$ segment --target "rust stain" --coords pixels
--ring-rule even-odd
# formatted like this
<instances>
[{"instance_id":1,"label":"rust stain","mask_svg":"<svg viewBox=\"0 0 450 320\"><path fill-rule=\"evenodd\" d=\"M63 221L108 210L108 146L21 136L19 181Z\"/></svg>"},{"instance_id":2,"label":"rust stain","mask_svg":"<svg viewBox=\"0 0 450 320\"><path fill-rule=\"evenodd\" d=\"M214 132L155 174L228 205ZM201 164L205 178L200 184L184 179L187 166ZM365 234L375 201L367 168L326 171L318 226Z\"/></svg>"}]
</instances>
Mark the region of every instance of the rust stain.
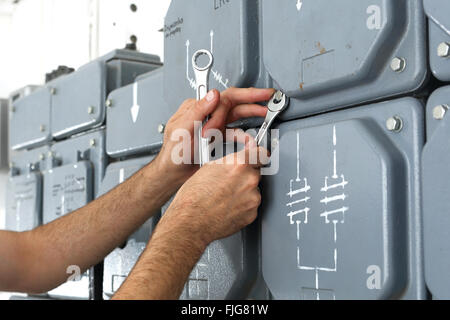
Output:
<instances>
[{"instance_id":1,"label":"rust stain","mask_svg":"<svg viewBox=\"0 0 450 320\"><path fill-rule=\"evenodd\" d=\"M326 49L322 46L320 42L316 42L316 46L319 50L320 54L322 54L326 53Z\"/></svg>"},{"instance_id":2,"label":"rust stain","mask_svg":"<svg viewBox=\"0 0 450 320\"><path fill-rule=\"evenodd\" d=\"M304 82L300 83L300 86L299 86L301 90L305 89L303 88L304 86Z\"/></svg>"}]
</instances>

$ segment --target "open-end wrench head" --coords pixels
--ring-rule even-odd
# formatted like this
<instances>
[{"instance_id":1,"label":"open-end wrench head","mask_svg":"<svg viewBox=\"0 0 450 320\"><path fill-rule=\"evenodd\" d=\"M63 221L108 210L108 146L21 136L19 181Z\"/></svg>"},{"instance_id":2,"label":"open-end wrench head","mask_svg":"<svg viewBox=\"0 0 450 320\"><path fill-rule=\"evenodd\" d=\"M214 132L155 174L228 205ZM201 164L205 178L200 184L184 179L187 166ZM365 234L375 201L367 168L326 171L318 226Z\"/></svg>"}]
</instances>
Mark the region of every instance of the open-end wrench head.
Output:
<instances>
[{"instance_id":1,"label":"open-end wrench head","mask_svg":"<svg viewBox=\"0 0 450 320\"><path fill-rule=\"evenodd\" d=\"M289 99L282 91L277 91L273 96L269 102L268 105L268 109L272 112L280 113L284 111L289 105L290 100Z\"/></svg>"}]
</instances>

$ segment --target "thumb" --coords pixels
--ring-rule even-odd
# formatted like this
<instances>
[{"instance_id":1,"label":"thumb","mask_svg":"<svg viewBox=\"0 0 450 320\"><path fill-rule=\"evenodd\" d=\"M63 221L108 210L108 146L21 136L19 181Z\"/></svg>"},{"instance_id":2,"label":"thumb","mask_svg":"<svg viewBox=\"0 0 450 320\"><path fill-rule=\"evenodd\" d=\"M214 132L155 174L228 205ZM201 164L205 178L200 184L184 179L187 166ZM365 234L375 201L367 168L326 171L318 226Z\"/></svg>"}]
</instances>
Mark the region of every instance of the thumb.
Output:
<instances>
[{"instance_id":1,"label":"thumb","mask_svg":"<svg viewBox=\"0 0 450 320\"><path fill-rule=\"evenodd\" d=\"M194 115L195 121L201 121L205 120L207 116L213 113L218 106L219 104L220 98L220 94L218 90L212 89L214 90L209 91L207 95L201 100L197 102L195 107L194 110Z\"/></svg>"}]
</instances>

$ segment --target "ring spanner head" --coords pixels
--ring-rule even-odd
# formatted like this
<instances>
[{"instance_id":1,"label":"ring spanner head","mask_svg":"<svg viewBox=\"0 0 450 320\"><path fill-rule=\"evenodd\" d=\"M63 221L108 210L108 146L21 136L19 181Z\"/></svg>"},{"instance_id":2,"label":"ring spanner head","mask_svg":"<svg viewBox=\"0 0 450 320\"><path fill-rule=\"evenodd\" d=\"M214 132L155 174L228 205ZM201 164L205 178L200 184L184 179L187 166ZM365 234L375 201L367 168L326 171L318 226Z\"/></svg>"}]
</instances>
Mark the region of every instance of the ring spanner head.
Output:
<instances>
[{"instance_id":1,"label":"ring spanner head","mask_svg":"<svg viewBox=\"0 0 450 320\"><path fill-rule=\"evenodd\" d=\"M192 63L195 74L196 82L197 100L202 100L206 95L208 91L208 86L209 74L213 65L214 61L213 55L210 51L206 50L200 50L195 52L192 59ZM199 66L198 62L199 58L204 55L208 57L208 63L203 67Z\"/></svg>"}]
</instances>

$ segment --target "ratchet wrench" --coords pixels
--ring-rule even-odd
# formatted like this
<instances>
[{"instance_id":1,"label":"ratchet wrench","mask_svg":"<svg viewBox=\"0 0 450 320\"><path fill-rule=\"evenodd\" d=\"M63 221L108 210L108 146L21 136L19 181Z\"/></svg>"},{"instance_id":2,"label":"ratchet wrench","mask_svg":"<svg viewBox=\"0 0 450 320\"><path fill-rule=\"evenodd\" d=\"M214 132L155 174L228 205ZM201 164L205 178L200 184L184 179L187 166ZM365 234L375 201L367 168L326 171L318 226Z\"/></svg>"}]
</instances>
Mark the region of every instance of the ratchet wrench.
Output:
<instances>
[{"instance_id":1,"label":"ratchet wrench","mask_svg":"<svg viewBox=\"0 0 450 320\"><path fill-rule=\"evenodd\" d=\"M267 134L270 128L277 117L284 111L289 107L290 99L281 91L277 91L272 97L267 106L268 108L268 112L263 124L256 137L255 140L258 146L260 146Z\"/></svg>"},{"instance_id":2,"label":"ratchet wrench","mask_svg":"<svg viewBox=\"0 0 450 320\"><path fill-rule=\"evenodd\" d=\"M209 84L209 78L210 72L214 62L213 56L211 52L207 50L200 50L195 52L192 59L192 63L195 75L196 81L196 96L198 101L202 100L207 94L209 90L208 86ZM200 166L202 166L210 161L210 145L211 139L206 139L202 137L202 133L203 127L209 119L209 115L205 120L200 128L198 133L199 153L199 162ZM209 60L205 67L201 67L198 65L198 61L199 57L205 55L206 55Z\"/></svg>"}]
</instances>

